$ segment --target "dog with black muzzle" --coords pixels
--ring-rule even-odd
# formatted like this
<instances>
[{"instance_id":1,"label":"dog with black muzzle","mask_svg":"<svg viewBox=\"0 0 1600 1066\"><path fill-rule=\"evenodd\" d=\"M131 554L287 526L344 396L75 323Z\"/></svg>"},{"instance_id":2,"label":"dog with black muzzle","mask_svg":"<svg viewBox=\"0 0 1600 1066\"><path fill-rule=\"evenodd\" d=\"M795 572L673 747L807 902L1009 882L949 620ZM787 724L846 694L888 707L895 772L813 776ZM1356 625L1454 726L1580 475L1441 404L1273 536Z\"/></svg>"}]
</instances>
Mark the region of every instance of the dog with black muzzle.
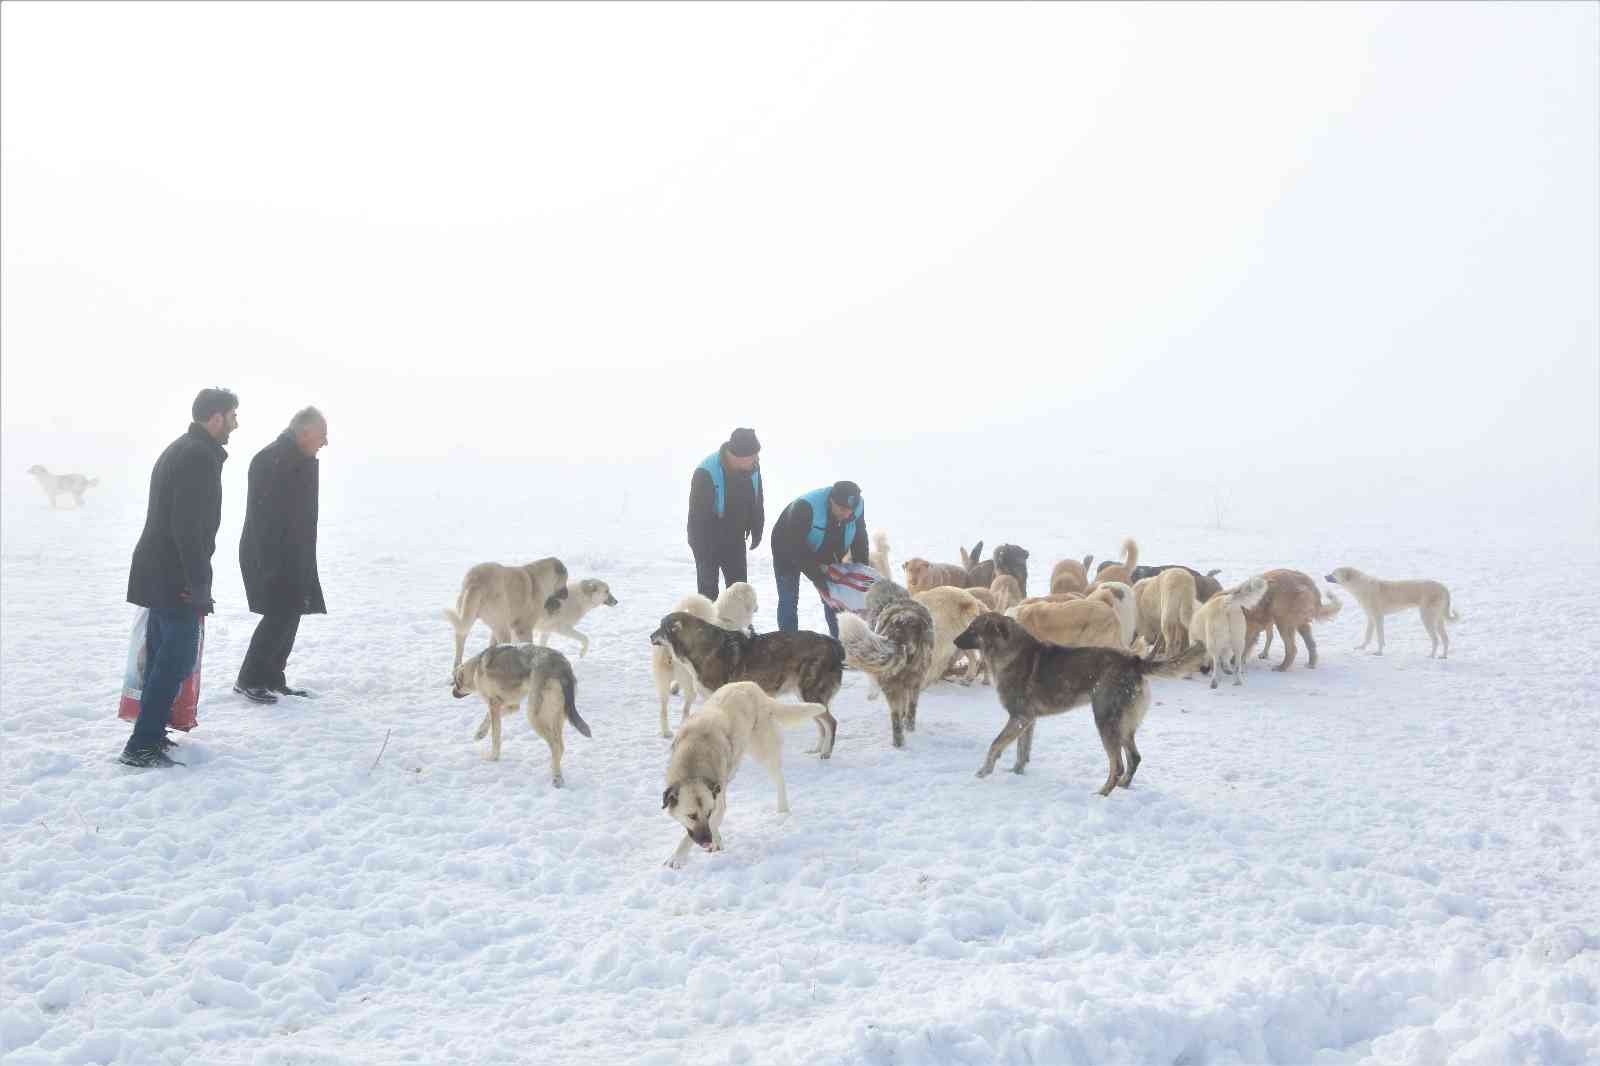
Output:
<instances>
[{"instance_id":1,"label":"dog with black muzzle","mask_svg":"<svg viewBox=\"0 0 1600 1066\"><path fill-rule=\"evenodd\" d=\"M685 828L685 836L665 864L670 868L682 867L693 845L708 851L722 850L720 827L727 808L727 788L747 754L767 768L777 790L777 812L790 812L781 762L782 746L780 728L799 726L828 712L820 703L780 704L753 682L741 681L720 687L694 716L681 724L671 747L662 807Z\"/></svg>"},{"instance_id":2,"label":"dog with black muzzle","mask_svg":"<svg viewBox=\"0 0 1600 1066\"><path fill-rule=\"evenodd\" d=\"M591 729L579 713L575 702L576 679L569 660L558 651L529 644L513 645L494 645L461 664L454 672L451 694L459 699L477 692L489 708L473 739L491 736L491 748L485 757L492 762L500 758L502 733L501 715L514 712L526 698L528 719L533 729L546 741L551 753L552 785L562 788L563 722L570 722L584 737L591 737Z\"/></svg>"},{"instance_id":3,"label":"dog with black muzzle","mask_svg":"<svg viewBox=\"0 0 1600 1066\"><path fill-rule=\"evenodd\" d=\"M690 613L674 612L665 616L650 637L651 644L670 648L676 661L689 669L702 695L708 696L727 684L738 681L753 681L771 697L796 691L805 702L821 704L825 709L816 719L820 742L812 751L824 759L830 758L837 732L837 721L827 709L842 685L844 649L838 640L810 631L778 632L755 635L725 630Z\"/></svg>"},{"instance_id":4,"label":"dog with black muzzle","mask_svg":"<svg viewBox=\"0 0 1600 1066\"><path fill-rule=\"evenodd\" d=\"M1197 644L1182 655L1159 661L1111 648L1067 647L1036 640L1017 621L996 613L986 613L973 622L954 642L959 649L979 648L992 667L998 697L1008 714L1008 722L992 743L977 777L988 777L1005 749L1015 740L1018 750L1013 772L1021 774L1029 761L1036 719L1090 704L1109 764L1108 779L1098 794L1106 797L1114 787L1128 788L1141 760L1134 736L1149 706L1148 677L1177 677L1194 669L1205 659L1205 649Z\"/></svg>"},{"instance_id":5,"label":"dog with black muzzle","mask_svg":"<svg viewBox=\"0 0 1600 1066\"><path fill-rule=\"evenodd\" d=\"M506 566L496 563L482 563L470 569L463 579L456 609L443 611L455 634L453 670L461 666L465 640L475 622L480 619L490 626L493 644L527 643L532 641L535 629L559 612L568 596L568 570L559 558L547 557L522 566Z\"/></svg>"}]
</instances>

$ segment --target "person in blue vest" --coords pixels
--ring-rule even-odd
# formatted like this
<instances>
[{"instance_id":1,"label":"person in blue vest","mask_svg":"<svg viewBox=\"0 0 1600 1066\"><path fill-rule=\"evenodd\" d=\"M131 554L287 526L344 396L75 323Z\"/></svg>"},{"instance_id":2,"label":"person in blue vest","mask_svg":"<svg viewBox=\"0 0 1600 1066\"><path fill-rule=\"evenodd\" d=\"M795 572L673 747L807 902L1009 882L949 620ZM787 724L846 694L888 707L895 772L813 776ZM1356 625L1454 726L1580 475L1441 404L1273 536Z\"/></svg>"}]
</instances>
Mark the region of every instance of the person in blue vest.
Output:
<instances>
[{"instance_id":1,"label":"person in blue vest","mask_svg":"<svg viewBox=\"0 0 1600 1066\"><path fill-rule=\"evenodd\" d=\"M778 597L777 615L780 632L798 631L798 601L799 579L802 574L812 583L821 597L830 634L838 637L837 613L828 596L824 566L843 561L847 552L854 563L867 564L869 554L868 537L860 488L852 481L839 481L831 487L819 488L790 502L774 525L771 540Z\"/></svg>"},{"instance_id":2,"label":"person in blue vest","mask_svg":"<svg viewBox=\"0 0 1600 1066\"><path fill-rule=\"evenodd\" d=\"M696 565L697 586L699 593L714 601L718 595L718 573L727 585L747 580L746 536L750 550L756 549L762 538L764 526L764 500L759 462L760 442L751 428L736 428L719 450L702 461L692 474L687 529L688 540Z\"/></svg>"}]
</instances>

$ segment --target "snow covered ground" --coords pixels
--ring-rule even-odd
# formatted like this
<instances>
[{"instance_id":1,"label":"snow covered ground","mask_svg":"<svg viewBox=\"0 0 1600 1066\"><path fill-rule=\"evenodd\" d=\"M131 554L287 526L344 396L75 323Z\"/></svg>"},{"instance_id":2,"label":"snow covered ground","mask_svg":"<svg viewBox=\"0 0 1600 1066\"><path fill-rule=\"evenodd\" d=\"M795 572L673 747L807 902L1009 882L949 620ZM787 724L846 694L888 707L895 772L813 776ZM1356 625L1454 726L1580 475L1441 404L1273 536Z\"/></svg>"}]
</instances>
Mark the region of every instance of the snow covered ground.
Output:
<instances>
[{"instance_id":1,"label":"snow covered ground","mask_svg":"<svg viewBox=\"0 0 1600 1066\"><path fill-rule=\"evenodd\" d=\"M1135 788L1098 799L1104 760L1086 711L1042 723L1027 775L972 776L1003 718L992 690L944 685L927 695L907 750L891 749L885 710L852 672L835 707L842 731L831 763L805 756L810 731L789 734L785 762L794 813L778 817L766 776L749 766L732 787L724 853L662 868L680 833L659 807L668 742L657 736L645 636L692 580L678 490L629 494L594 474L496 466L350 470L326 452L321 572L333 615L306 620L289 676L320 696L262 709L229 692L252 627L236 572L244 468L252 448L235 445L229 467L199 728L181 744L187 769L134 772L114 763L129 728L113 718L132 608L122 602L128 557L144 515L143 484L102 485L82 511L51 512L29 482L8 474L0 521L0 688L4 791L0 808L0 1057L7 1063L846 1063L1576 1063L1600 1061L1600 565L1591 529L1536 536L1503 523L1370 521L1265 509L1225 522L1098 510L1064 489L1056 502L1039 483L991 502L864 482L872 527L889 531L895 555L953 559L959 540L1015 541L1031 549L1035 587L1060 556L1109 553L1132 532L1149 560L1222 567L1229 581L1280 564L1320 576L1336 564L1448 582L1461 615L1450 662L1431 661L1416 617L1393 618L1386 657L1357 656L1358 608L1319 628L1321 668L1251 672L1245 689L1158 681ZM567 732L566 789L549 787L545 746L515 721L498 765L471 738L482 704L448 696L449 632L439 616L469 564L551 554L610 582L621 605L591 614L577 697L594 739ZM774 625L770 554L752 555L763 629ZM771 481L772 505L814 486ZM801 623L820 628L820 610L806 601Z\"/></svg>"}]
</instances>

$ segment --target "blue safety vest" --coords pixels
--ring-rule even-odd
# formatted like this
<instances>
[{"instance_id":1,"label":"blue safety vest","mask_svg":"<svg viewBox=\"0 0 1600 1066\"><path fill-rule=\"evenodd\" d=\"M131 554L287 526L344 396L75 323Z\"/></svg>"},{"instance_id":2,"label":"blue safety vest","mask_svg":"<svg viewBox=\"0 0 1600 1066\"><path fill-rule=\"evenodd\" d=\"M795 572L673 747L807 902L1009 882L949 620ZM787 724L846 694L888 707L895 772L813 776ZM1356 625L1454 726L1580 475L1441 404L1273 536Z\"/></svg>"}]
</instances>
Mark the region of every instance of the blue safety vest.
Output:
<instances>
[{"instance_id":1,"label":"blue safety vest","mask_svg":"<svg viewBox=\"0 0 1600 1066\"><path fill-rule=\"evenodd\" d=\"M829 520L828 498L832 487L828 485L799 497L812 508L812 524L807 536L807 542L813 552L820 550L825 538ZM854 541L858 521L864 518L864 498L860 498L856 510L845 526L842 547L842 554L848 554Z\"/></svg>"},{"instance_id":2,"label":"blue safety vest","mask_svg":"<svg viewBox=\"0 0 1600 1066\"><path fill-rule=\"evenodd\" d=\"M721 462L721 449L699 464L699 469L705 470L711 478L715 492L715 511L718 518L724 517L726 488L725 472ZM762 490L759 465L752 470L752 489L758 499Z\"/></svg>"}]
</instances>

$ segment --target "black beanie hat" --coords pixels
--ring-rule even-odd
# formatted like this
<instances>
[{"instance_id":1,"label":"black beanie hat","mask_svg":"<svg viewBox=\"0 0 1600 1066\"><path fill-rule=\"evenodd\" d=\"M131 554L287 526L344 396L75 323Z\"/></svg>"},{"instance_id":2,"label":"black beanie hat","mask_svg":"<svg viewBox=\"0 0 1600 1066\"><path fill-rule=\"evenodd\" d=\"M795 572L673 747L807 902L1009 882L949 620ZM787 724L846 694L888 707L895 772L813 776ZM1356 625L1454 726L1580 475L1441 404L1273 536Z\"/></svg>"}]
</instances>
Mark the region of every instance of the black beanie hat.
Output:
<instances>
[{"instance_id":1,"label":"black beanie hat","mask_svg":"<svg viewBox=\"0 0 1600 1066\"><path fill-rule=\"evenodd\" d=\"M745 458L759 454L761 445L753 429L740 427L734 430L725 446L730 454L736 457Z\"/></svg>"},{"instance_id":2,"label":"black beanie hat","mask_svg":"<svg viewBox=\"0 0 1600 1066\"><path fill-rule=\"evenodd\" d=\"M829 494L829 499L839 505L849 507L853 512L860 507L860 488L856 483L849 481L839 481L834 484Z\"/></svg>"}]
</instances>

